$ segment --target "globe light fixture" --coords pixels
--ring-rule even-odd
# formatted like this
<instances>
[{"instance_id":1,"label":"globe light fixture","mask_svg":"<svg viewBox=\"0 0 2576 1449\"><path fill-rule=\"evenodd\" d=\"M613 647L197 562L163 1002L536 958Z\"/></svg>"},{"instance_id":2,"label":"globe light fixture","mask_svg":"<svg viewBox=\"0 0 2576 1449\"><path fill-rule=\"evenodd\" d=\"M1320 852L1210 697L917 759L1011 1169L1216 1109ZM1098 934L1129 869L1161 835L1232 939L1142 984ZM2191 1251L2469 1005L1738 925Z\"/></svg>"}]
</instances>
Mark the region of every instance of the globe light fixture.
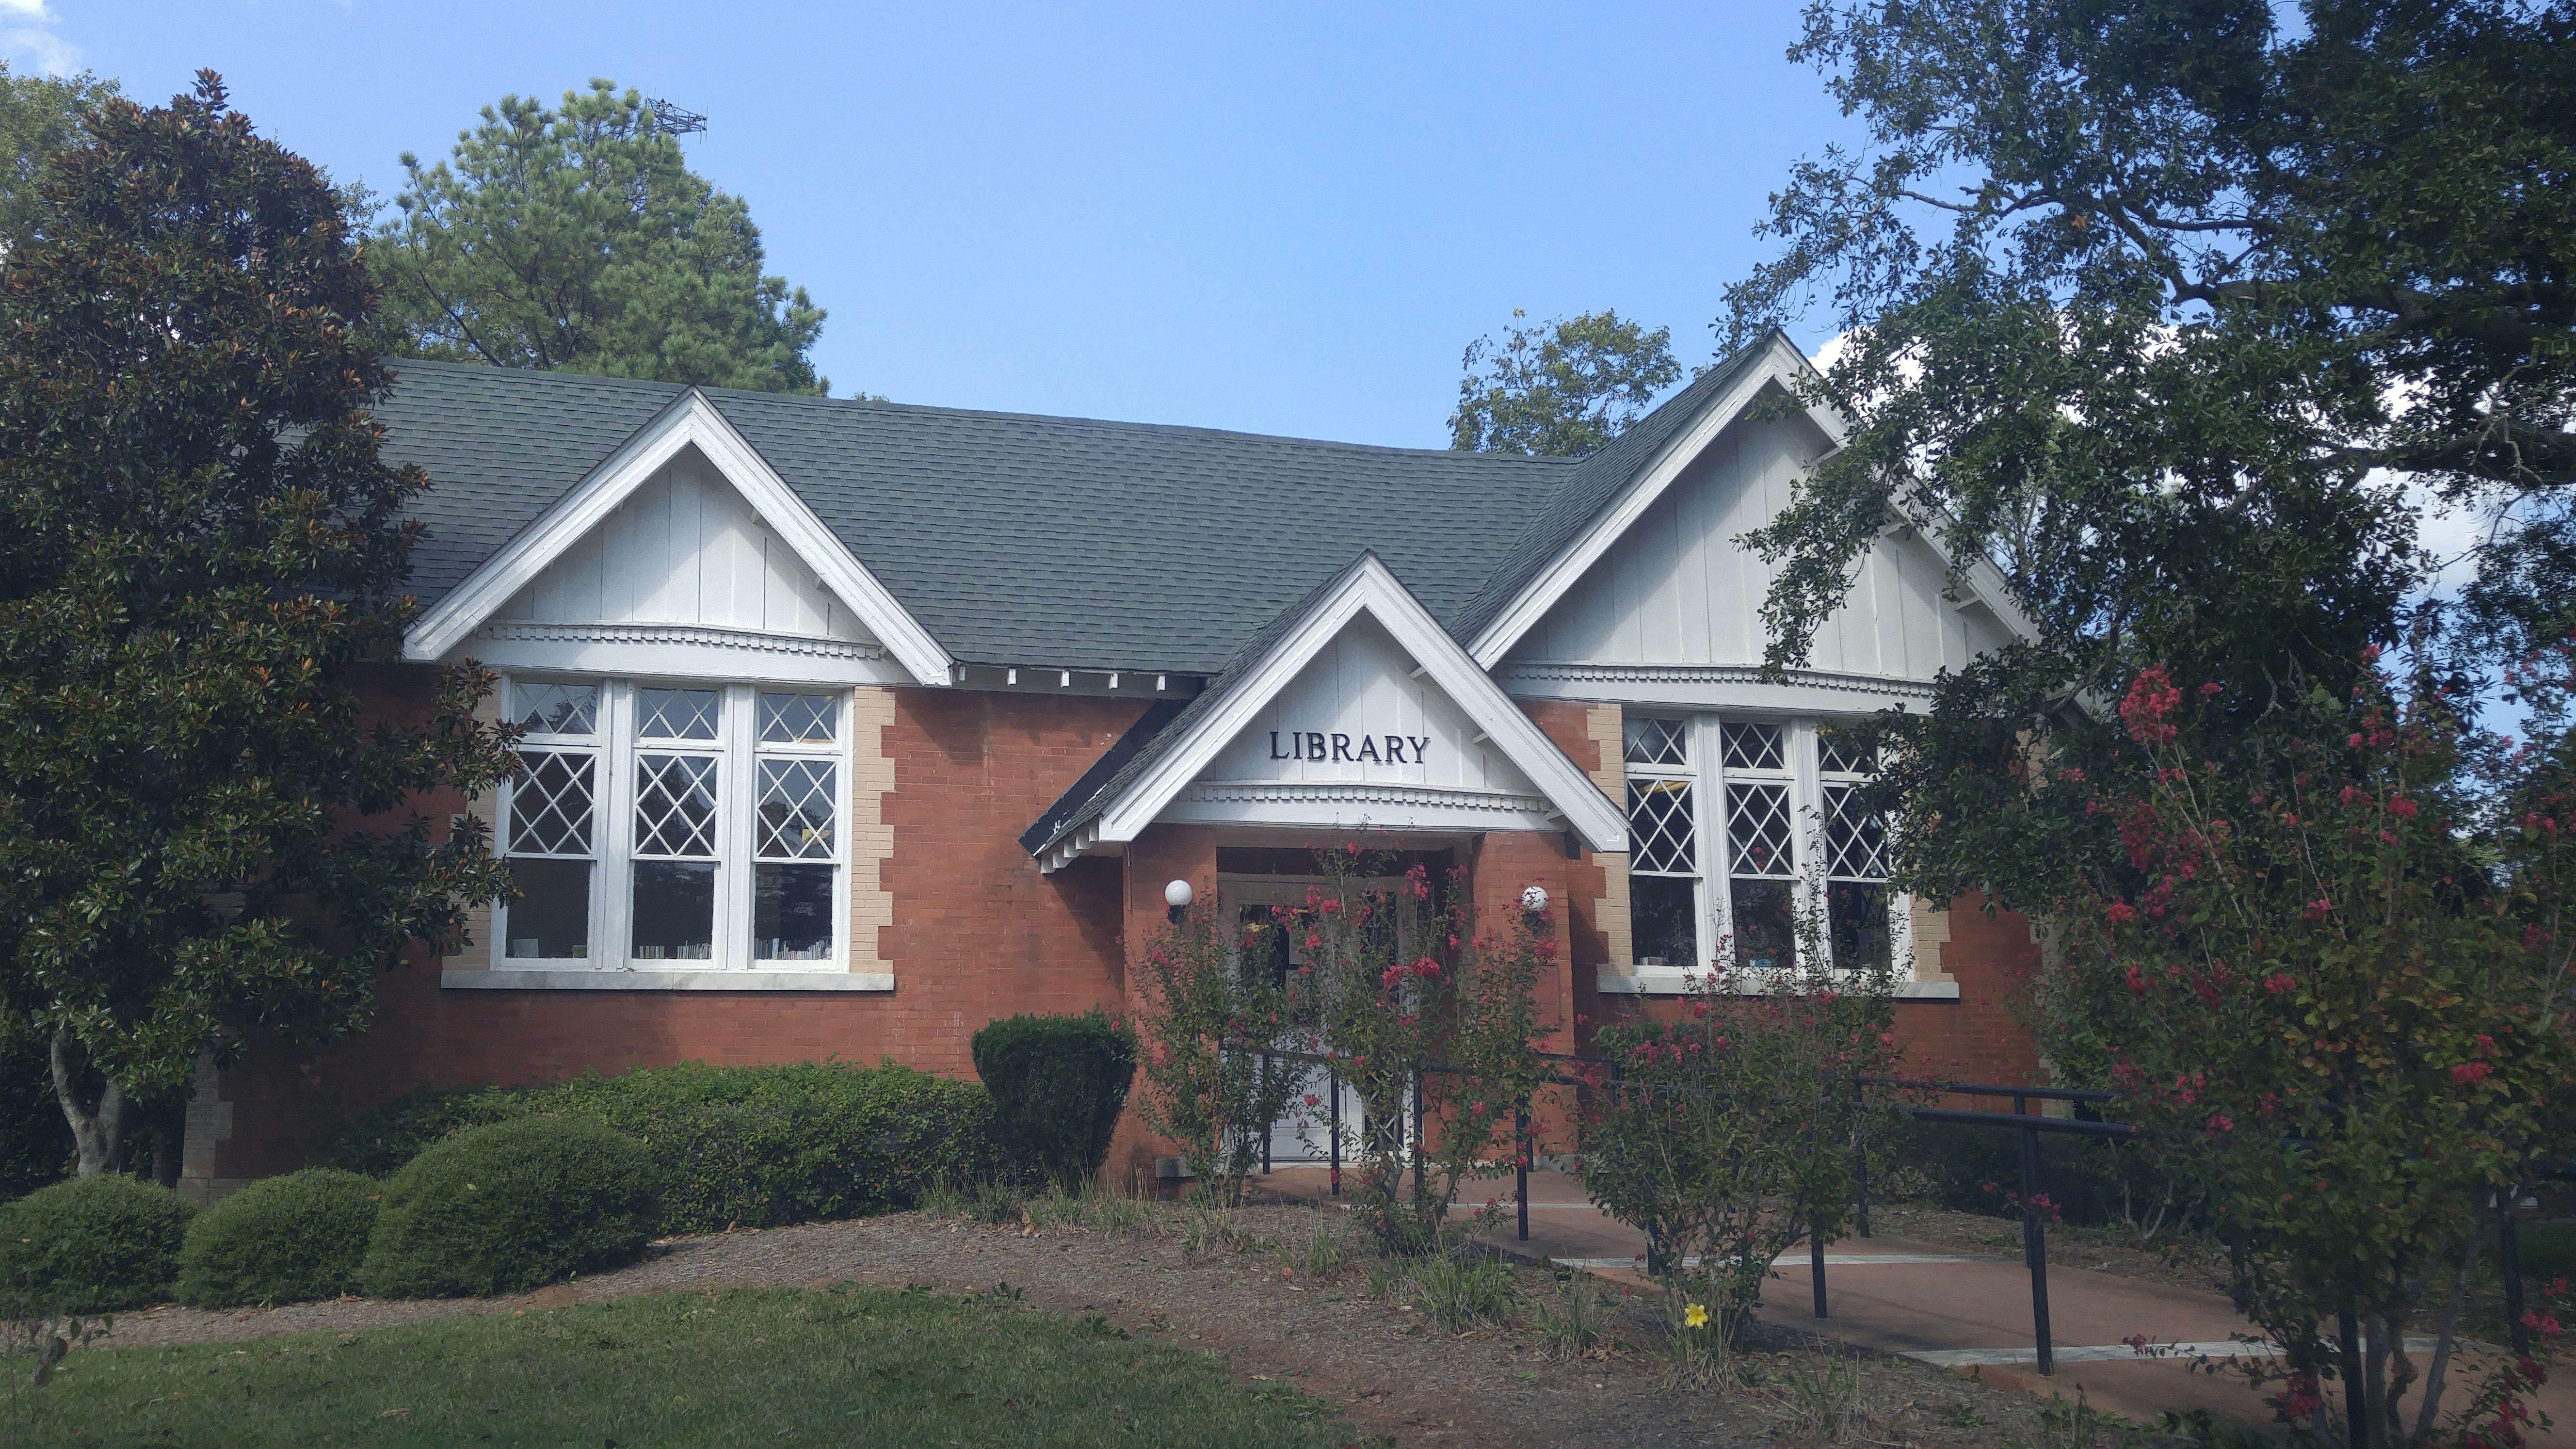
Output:
<instances>
[{"instance_id":1,"label":"globe light fixture","mask_svg":"<svg viewBox=\"0 0 2576 1449\"><path fill-rule=\"evenodd\" d=\"M1164 892L1169 920L1176 924L1182 920L1187 909L1194 900L1194 889L1187 880L1175 879L1168 883Z\"/></svg>"},{"instance_id":2,"label":"globe light fixture","mask_svg":"<svg viewBox=\"0 0 2576 1449\"><path fill-rule=\"evenodd\" d=\"M1549 902L1548 894L1542 886L1533 883L1525 888L1519 898L1522 909L1533 916L1545 912Z\"/></svg>"}]
</instances>

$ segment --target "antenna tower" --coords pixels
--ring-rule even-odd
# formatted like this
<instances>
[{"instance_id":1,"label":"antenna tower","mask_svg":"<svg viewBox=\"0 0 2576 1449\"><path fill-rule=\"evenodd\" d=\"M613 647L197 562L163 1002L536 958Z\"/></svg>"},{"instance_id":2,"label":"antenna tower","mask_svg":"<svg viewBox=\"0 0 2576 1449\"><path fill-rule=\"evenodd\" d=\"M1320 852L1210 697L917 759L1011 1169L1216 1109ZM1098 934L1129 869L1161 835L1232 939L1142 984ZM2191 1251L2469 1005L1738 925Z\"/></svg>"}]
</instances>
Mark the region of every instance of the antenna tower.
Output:
<instances>
[{"instance_id":1,"label":"antenna tower","mask_svg":"<svg viewBox=\"0 0 2576 1449\"><path fill-rule=\"evenodd\" d=\"M645 103L653 114L657 128L672 136L705 132L707 128L705 115L683 109L665 100L650 97Z\"/></svg>"}]
</instances>

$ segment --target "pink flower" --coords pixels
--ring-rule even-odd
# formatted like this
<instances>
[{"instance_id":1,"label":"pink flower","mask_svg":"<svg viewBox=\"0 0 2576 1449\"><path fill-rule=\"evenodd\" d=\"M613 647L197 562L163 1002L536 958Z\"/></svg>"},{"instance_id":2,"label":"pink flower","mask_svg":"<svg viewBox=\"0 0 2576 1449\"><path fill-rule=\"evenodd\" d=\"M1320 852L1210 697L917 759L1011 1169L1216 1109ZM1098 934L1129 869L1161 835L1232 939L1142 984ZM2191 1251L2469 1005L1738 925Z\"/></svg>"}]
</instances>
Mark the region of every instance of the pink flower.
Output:
<instances>
[{"instance_id":1,"label":"pink flower","mask_svg":"<svg viewBox=\"0 0 2576 1449\"><path fill-rule=\"evenodd\" d=\"M2464 1062L2451 1066L2450 1075L2455 1082L2465 1084L2474 1084L2491 1075L2493 1070L2490 1064L2482 1062Z\"/></svg>"},{"instance_id":2,"label":"pink flower","mask_svg":"<svg viewBox=\"0 0 2576 1449\"><path fill-rule=\"evenodd\" d=\"M2232 1120L2223 1114L2213 1114L2209 1119L2208 1125L2210 1133L2215 1134L2233 1132L2234 1126Z\"/></svg>"},{"instance_id":3,"label":"pink flower","mask_svg":"<svg viewBox=\"0 0 2576 1449\"><path fill-rule=\"evenodd\" d=\"M2126 924L2136 921L2138 913L2134 908L2125 902L2116 901L2107 906L2106 915L2113 924Z\"/></svg>"},{"instance_id":4,"label":"pink flower","mask_svg":"<svg viewBox=\"0 0 2576 1449\"><path fill-rule=\"evenodd\" d=\"M2267 978L2264 984L2269 993L2275 995L2285 994L2295 988L2296 982L2288 973L2276 972Z\"/></svg>"},{"instance_id":5,"label":"pink flower","mask_svg":"<svg viewBox=\"0 0 2576 1449\"><path fill-rule=\"evenodd\" d=\"M2419 812L2416 803L2409 799L2399 797L2391 799L2388 806L2390 813L2401 818L2413 818Z\"/></svg>"}]
</instances>

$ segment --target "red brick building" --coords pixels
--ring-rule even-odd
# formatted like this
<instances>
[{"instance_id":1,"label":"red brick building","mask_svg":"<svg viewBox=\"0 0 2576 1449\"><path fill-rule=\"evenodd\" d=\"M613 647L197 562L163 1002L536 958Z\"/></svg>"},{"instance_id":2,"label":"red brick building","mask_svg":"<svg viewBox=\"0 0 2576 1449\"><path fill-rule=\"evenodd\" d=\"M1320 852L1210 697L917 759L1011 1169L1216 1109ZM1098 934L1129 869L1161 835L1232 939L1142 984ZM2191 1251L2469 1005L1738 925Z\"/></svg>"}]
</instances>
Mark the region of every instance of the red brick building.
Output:
<instances>
[{"instance_id":1,"label":"red brick building","mask_svg":"<svg viewBox=\"0 0 2576 1449\"><path fill-rule=\"evenodd\" d=\"M1837 419L1787 401L1806 362L1777 336L1730 359L1582 462L1396 449L410 362L380 413L392 455L429 471L415 577L426 609L374 691L389 714L425 708L435 665L477 658L505 677L492 707L525 728L523 778L495 798L423 802L490 820L522 894L480 912L464 953L391 972L370 1031L319 1050L255 1040L239 1064L201 1078L184 1173L201 1193L296 1166L339 1125L403 1092L673 1063L892 1059L963 1075L971 1033L997 1014L1125 1005L1128 950L1163 922L1169 882L1232 914L1302 893L1305 846L1353 837L1460 868L1488 911L1543 887L1567 946L1548 992L1563 1036L1669 996L1725 942L1755 965L1790 950L1793 913L1825 918L1836 959L1891 958L1901 982L1900 1029L1929 1069L2017 1079L2032 1063L2000 1000L2033 948L2017 919L1891 894L1877 826L1850 805L1863 763L1835 744L1833 723L1928 697L1931 680L2025 627L1990 567L1947 559L1935 531L1890 527L1804 669L1762 677L1764 565L1736 540L1777 513L1801 472L1836 444Z\"/></svg>"}]
</instances>

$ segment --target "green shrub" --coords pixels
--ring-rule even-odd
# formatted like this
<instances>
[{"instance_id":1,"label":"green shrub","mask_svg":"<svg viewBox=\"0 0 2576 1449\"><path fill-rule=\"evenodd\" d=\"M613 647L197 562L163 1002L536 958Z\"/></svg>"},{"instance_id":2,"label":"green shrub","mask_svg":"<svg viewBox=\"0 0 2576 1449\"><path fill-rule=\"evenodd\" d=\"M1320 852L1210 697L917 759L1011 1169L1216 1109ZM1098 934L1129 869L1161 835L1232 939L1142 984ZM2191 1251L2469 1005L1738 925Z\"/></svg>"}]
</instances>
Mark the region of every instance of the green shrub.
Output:
<instances>
[{"instance_id":1,"label":"green shrub","mask_svg":"<svg viewBox=\"0 0 2576 1449\"><path fill-rule=\"evenodd\" d=\"M1070 1189L1095 1175L1106 1154L1135 1073L1138 1051L1135 1033L1095 1008L1081 1015L1019 1015L994 1020L973 1035L971 1049L976 1068L991 1099L995 1118L1006 1140L1060 1186Z\"/></svg>"},{"instance_id":2,"label":"green shrub","mask_svg":"<svg viewBox=\"0 0 2576 1449\"><path fill-rule=\"evenodd\" d=\"M342 1130L324 1151L319 1165L381 1179L390 1177L430 1145L459 1130L528 1115L524 1089L486 1088L428 1090L399 1098Z\"/></svg>"},{"instance_id":3,"label":"green shrub","mask_svg":"<svg viewBox=\"0 0 2576 1449\"><path fill-rule=\"evenodd\" d=\"M336 1297L350 1289L370 1241L383 1186L367 1176L329 1169L310 1169L253 1183L212 1205L189 1226L179 1259L177 1297L190 1305L210 1308Z\"/></svg>"},{"instance_id":4,"label":"green shrub","mask_svg":"<svg viewBox=\"0 0 2576 1449\"><path fill-rule=\"evenodd\" d=\"M168 1299L176 1276L179 1252L196 1207L167 1189L129 1177L108 1175L57 1182L0 1208L0 1280L12 1296L37 1309L71 1313L96 1313L130 1308Z\"/></svg>"},{"instance_id":5,"label":"green shrub","mask_svg":"<svg viewBox=\"0 0 2576 1449\"><path fill-rule=\"evenodd\" d=\"M653 1235L658 1211L655 1165L644 1145L594 1120L565 1116L532 1116L458 1131L422 1152L387 1184L358 1281L368 1293L389 1297L484 1295L520 1290L631 1262Z\"/></svg>"},{"instance_id":6,"label":"green shrub","mask_svg":"<svg viewBox=\"0 0 2576 1449\"><path fill-rule=\"evenodd\" d=\"M765 1067L714 1067L692 1063L539 1087L422 1094L393 1103L341 1132L323 1158L328 1165L384 1172L461 1128L539 1113L597 1120L648 1145L664 1167L661 1232L677 1234L861 1216L909 1207L929 1183L983 1181L1007 1169L984 1088L890 1064L871 1069L831 1062Z\"/></svg>"}]
</instances>

